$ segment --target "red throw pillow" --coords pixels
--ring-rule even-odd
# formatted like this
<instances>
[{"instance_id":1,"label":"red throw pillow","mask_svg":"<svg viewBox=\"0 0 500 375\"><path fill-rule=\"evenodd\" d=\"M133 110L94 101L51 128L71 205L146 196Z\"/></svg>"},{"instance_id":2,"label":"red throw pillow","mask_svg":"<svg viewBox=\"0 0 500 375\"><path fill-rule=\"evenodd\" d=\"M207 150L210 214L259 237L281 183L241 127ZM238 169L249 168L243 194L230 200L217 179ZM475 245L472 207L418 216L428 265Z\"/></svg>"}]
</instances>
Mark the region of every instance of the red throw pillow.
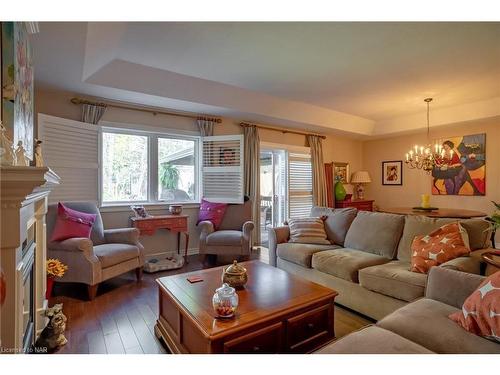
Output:
<instances>
[{"instance_id":1,"label":"red throw pillow","mask_svg":"<svg viewBox=\"0 0 500 375\"><path fill-rule=\"evenodd\" d=\"M462 307L462 311L451 314L449 318L458 323L463 328L469 332L496 341L500 343L500 271L491 275L482 282L479 286L465 301Z\"/></svg>"},{"instance_id":2,"label":"red throw pillow","mask_svg":"<svg viewBox=\"0 0 500 375\"><path fill-rule=\"evenodd\" d=\"M202 221L211 221L217 231L222 221L227 207L227 203L219 203L209 202L203 199L202 199L199 212L199 216L197 224L198 224Z\"/></svg>"},{"instance_id":3,"label":"red throw pillow","mask_svg":"<svg viewBox=\"0 0 500 375\"><path fill-rule=\"evenodd\" d=\"M91 230L96 218L96 214L85 213L71 209L59 202L58 205L58 213L53 232L52 231L51 241L61 241L70 238L90 238Z\"/></svg>"},{"instance_id":4,"label":"red throw pillow","mask_svg":"<svg viewBox=\"0 0 500 375\"><path fill-rule=\"evenodd\" d=\"M427 273L431 267L444 263L450 260L470 253L470 247L467 232L458 222L454 222L441 227L427 235L416 236L413 241L411 247L412 252L411 263L411 271L421 273Z\"/></svg>"}]
</instances>

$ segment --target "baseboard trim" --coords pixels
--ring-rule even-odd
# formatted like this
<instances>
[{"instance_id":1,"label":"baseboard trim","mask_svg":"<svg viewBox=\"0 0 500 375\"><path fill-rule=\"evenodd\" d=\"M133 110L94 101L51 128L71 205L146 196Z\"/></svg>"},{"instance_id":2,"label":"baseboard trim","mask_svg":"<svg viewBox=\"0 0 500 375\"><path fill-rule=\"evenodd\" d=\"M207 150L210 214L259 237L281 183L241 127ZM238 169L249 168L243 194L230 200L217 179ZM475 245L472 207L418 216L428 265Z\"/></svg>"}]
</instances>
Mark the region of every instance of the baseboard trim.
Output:
<instances>
[{"instance_id":1,"label":"baseboard trim","mask_svg":"<svg viewBox=\"0 0 500 375\"><path fill-rule=\"evenodd\" d=\"M145 258L148 259L165 256L173 254L177 254L177 250L173 250L169 251L163 251L150 254L145 254ZM188 256L191 255L195 255L199 254L199 248L188 248ZM184 250L181 249L180 254L184 256Z\"/></svg>"}]
</instances>

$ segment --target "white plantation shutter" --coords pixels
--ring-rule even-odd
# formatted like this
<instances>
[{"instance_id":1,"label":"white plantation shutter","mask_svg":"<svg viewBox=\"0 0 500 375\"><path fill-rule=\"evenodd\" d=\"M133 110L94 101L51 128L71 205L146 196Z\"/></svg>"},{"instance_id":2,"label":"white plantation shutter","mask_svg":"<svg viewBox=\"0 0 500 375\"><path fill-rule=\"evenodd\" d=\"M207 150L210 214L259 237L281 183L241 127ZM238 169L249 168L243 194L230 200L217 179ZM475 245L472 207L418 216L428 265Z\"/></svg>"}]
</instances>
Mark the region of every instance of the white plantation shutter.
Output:
<instances>
[{"instance_id":1,"label":"white plantation shutter","mask_svg":"<svg viewBox=\"0 0 500 375\"><path fill-rule=\"evenodd\" d=\"M243 135L228 135L226 136L214 136L204 137L202 142L203 152L202 178L203 180L202 197L207 200L212 202L227 203L243 203L244 193L243 170Z\"/></svg>"},{"instance_id":2,"label":"white plantation shutter","mask_svg":"<svg viewBox=\"0 0 500 375\"><path fill-rule=\"evenodd\" d=\"M309 217L313 202L312 187L312 171L310 154L294 153L288 153L289 189L288 193L289 201L289 218L305 217Z\"/></svg>"},{"instance_id":3,"label":"white plantation shutter","mask_svg":"<svg viewBox=\"0 0 500 375\"><path fill-rule=\"evenodd\" d=\"M49 197L49 202L68 201L93 201L97 203L98 199L98 126L91 124L40 114L38 118L38 137L42 142L42 154L46 165L56 172L61 179L61 183L53 189Z\"/></svg>"}]
</instances>

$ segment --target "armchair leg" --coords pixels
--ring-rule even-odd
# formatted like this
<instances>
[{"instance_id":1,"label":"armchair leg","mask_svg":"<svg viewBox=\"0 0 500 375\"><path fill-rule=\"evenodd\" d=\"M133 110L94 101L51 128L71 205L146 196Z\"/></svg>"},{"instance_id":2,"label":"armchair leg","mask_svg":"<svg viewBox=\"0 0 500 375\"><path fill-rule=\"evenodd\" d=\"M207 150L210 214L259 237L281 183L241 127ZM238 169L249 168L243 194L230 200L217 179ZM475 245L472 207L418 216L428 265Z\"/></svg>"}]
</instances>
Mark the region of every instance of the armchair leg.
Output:
<instances>
[{"instance_id":1,"label":"armchair leg","mask_svg":"<svg viewBox=\"0 0 500 375\"><path fill-rule=\"evenodd\" d=\"M98 284L94 284L96 285L87 285L88 289L88 297L90 301L94 300L95 299L98 287Z\"/></svg>"},{"instance_id":2,"label":"armchair leg","mask_svg":"<svg viewBox=\"0 0 500 375\"><path fill-rule=\"evenodd\" d=\"M143 268L141 267L139 267L135 269L136 276L137 282L140 282L142 279L143 272Z\"/></svg>"}]
</instances>

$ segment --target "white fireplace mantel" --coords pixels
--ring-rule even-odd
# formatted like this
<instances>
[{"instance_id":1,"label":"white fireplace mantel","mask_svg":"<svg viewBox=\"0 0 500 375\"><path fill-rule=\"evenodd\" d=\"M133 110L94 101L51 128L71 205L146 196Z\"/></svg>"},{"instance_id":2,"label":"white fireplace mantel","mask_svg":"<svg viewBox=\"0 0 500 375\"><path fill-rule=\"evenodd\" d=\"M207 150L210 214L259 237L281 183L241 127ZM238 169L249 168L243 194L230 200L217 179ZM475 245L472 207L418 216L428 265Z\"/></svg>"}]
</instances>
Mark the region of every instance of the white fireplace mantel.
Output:
<instances>
[{"instance_id":1,"label":"white fireplace mantel","mask_svg":"<svg viewBox=\"0 0 500 375\"><path fill-rule=\"evenodd\" d=\"M0 265L5 275L7 286L6 300L0 311L0 347L3 352L20 353L27 348L23 342L25 326L23 322L26 316L25 306L27 297L24 289L26 269L30 264L30 260L34 257L33 270L33 288L34 294L32 303L34 307L33 320L33 340L46 324L42 314L48 303L45 298L46 282L45 264L46 260L46 230L45 217L47 210L48 195L53 186L59 184L59 177L50 169L43 167L0 167L1 220L0 225Z\"/></svg>"}]
</instances>

